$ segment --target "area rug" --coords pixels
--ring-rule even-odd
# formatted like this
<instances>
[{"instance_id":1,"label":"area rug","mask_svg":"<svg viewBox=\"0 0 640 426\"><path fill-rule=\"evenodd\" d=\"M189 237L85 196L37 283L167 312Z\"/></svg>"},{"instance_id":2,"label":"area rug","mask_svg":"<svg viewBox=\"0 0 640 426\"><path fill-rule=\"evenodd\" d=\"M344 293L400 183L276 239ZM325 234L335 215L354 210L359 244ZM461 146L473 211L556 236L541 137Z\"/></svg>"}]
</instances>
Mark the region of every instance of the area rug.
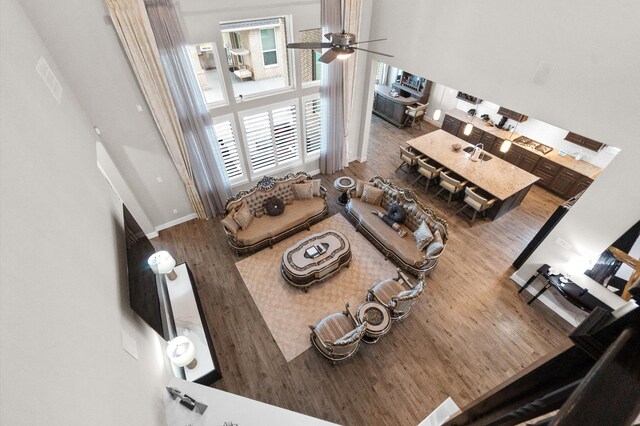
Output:
<instances>
[{"instance_id":1,"label":"area rug","mask_svg":"<svg viewBox=\"0 0 640 426\"><path fill-rule=\"evenodd\" d=\"M314 325L326 315L344 310L345 303L349 302L352 314L363 303L367 290L380 281L395 276L396 268L391 261L386 261L383 255L360 234L354 228L341 214L337 214L311 227L310 231L303 231L275 245L272 249L267 248L235 264L284 357L289 362L310 347L308 325ZM330 229L337 230L347 237L351 245L352 259L349 268L343 267L336 275L321 283L310 287L307 293L288 285L281 275L280 268L282 254L286 249L307 236Z\"/></svg>"}]
</instances>

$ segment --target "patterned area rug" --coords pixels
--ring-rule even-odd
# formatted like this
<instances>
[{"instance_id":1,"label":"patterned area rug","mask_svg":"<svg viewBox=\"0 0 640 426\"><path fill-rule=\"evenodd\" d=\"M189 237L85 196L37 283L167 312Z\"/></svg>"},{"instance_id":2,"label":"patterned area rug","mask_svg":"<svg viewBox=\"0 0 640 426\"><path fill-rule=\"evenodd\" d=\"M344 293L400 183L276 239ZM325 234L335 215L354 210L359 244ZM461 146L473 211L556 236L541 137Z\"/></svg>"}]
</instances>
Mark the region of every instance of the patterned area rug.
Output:
<instances>
[{"instance_id":1,"label":"patterned area rug","mask_svg":"<svg viewBox=\"0 0 640 426\"><path fill-rule=\"evenodd\" d=\"M367 290L383 279L395 277L397 269L391 261L386 261L383 255L360 234L354 228L341 214L337 214L311 227L311 231L303 231L275 245L272 249L267 248L235 264L240 273L274 338L288 363L310 347L308 325L314 325L322 318L331 313L342 311L346 302L350 302L350 310L354 315L358 306L363 303ZM343 267L336 275L321 283L310 287L308 293L290 286L281 276L280 267L282 254L288 248L309 235L331 229L337 230L347 237L351 245L352 259L349 268Z\"/></svg>"}]
</instances>

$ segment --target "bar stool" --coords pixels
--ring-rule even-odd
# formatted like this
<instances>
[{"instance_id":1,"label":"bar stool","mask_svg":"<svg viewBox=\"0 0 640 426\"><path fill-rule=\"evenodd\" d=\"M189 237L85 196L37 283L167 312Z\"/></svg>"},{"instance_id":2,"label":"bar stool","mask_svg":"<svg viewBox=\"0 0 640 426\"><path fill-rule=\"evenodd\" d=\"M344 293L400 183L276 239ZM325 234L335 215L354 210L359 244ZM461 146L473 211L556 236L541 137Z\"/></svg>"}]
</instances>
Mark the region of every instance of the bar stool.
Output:
<instances>
[{"instance_id":1,"label":"bar stool","mask_svg":"<svg viewBox=\"0 0 640 426\"><path fill-rule=\"evenodd\" d=\"M428 190L431 180L438 178L442 170L444 170L444 167L440 167L434 166L428 163L429 158L425 157L417 161L419 175L412 183L412 185L419 181L421 178L426 177L427 181L425 187L425 191L429 192Z\"/></svg>"},{"instance_id":2,"label":"bar stool","mask_svg":"<svg viewBox=\"0 0 640 426\"><path fill-rule=\"evenodd\" d=\"M410 173L414 172L417 166L417 162L419 158L423 158L421 154L415 151L410 147L406 148L400 147L400 157L402 161L400 165L396 170L396 172L404 167L408 168L407 169L406 173Z\"/></svg>"},{"instance_id":3,"label":"bar stool","mask_svg":"<svg viewBox=\"0 0 640 426\"><path fill-rule=\"evenodd\" d=\"M445 190L449 192L448 204L451 202L453 195L460 193L465 187L468 181L458 180L448 175L454 173L446 169L446 171L440 171L440 184L441 188L436 194L437 197L441 192Z\"/></svg>"},{"instance_id":4,"label":"bar stool","mask_svg":"<svg viewBox=\"0 0 640 426\"><path fill-rule=\"evenodd\" d=\"M483 196L478 193L478 187L466 187L465 190L465 195L464 199L465 205L455 213L457 214L463 211L465 208L470 206L474 211L470 222L470 226L472 226L477 214L479 213L483 213L483 217L486 217L486 211L493 206L497 199L493 198L490 199Z\"/></svg>"},{"instance_id":5,"label":"bar stool","mask_svg":"<svg viewBox=\"0 0 640 426\"><path fill-rule=\"evenodd\" d=\"M416 106L406 106L405 113L407 116L403 124L403 127L406 127L409 122L411 133L416 126L419 130L421 130L421 122L427 108L428 104L415 103Z\"/></svg>"}]
</instances>

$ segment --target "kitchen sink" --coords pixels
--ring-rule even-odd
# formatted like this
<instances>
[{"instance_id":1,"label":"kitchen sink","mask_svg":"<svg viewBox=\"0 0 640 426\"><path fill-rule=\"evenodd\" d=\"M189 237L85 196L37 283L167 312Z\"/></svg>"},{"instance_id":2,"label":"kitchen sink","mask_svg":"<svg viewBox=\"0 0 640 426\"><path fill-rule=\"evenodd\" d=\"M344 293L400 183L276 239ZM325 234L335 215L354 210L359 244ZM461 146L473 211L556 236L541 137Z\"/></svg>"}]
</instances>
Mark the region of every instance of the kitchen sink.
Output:
<instances>
[{"instance_id":1,"label":"kitchen sink","mask_svg":"<svg viewBox=\"0 0 640 426\"><path fill-rule=\"evenodd\" d=\"M481 155L480 156L480 160L483 161L488 161L492 159L493 157L490 155L486 153L487 152L483 150ZM467 146L469 147L463 148L463 152L464 151L470 154L474 152L475 147L471 146Z\"/></svg>"}]
</instances>

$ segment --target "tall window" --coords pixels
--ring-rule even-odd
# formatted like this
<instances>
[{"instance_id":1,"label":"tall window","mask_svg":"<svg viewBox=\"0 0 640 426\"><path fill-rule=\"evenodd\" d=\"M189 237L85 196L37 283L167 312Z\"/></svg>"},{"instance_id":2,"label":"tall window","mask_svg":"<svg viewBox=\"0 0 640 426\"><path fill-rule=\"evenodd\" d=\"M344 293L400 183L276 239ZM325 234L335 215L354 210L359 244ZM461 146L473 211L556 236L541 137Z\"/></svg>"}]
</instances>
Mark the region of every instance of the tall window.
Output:
<instances>
[{"instance_id":1,"label":"tall window","mask_svg":"<svg viewBox=\"0 0 640 426\"><path fill-rule=\"evenodd\" d=\"M192 65L198 81L200 90L206 102L209 106L214 106L227 104L226 96L222 86L222 77L220 73L220 64L214 43L199 43L201 44L189 45L187 46Z\"/></svg>"},{"instance_id":2,"label":"tall window","mask_svg":"<svg viewBox=\"0 0 640 426\"><path fill-rule=\"evenodd\" d=\"M248 112L242 116L245 138L251 171L255 175L259 174L271 169L275 169L300 159L297 114L296 104L287 104L280 106L274 106L259 112Z\"/></svg>"},{"instance_id":3,"label":"tall window","mask_svg":"<svg viewBox=\"0 0 640 426\"><path fill-rule=\"evenodd\" d=\"M287 39L287 25L285 17L271 17L219 23L227 59L224 69L231 82L236 99L245 99L254 95L261 95L266 93L279 91L291 87L288 51L286 47Z\"/></svg>"},{"instance_id":4,"label":"tall window","mask_svg":"<svg viewBox=\"0 0 640 426\"><path fill-rule=\"evenodd\" d=\"M308 98L303 101L304 105L304 121L305 143L305 151L306 155L312 157L320 154L321 140L321 100L316 94L312 98Z\"/></svg>"},{"instance_id":5,"label":"tall window","mask_svg":"<svg viewBox=\"0 0 640 426\"><path fill-rule=\"evenodd\" d=\"M231 116L221 117L214 120L214 129L216 134L217 142L221 152L225 170L228 178L231 184L236 183L244 178L241 156Z\"/></svg>"},{"instance_id":6,"label":"tall window","mask_svg":"<svg viewBox=\"0 0 640 426\"><path fill-rule=\"evenodd\" d=\"M318 82L322 76L322 68L323 64L317 60L322 54L322 49L313 49L311 50L300 50L300 62L302 78L302 82L305 83ZM306 42L319 43L327 40L323 40L322 29L320 28L316 28L314 29L308 29L299 31L299 38L300 42Z\"/></svg>"},{"instance_id":7,"label":"tall window","mask_svg":"<svg viewBox=\"0 0 640 426\"><path fill-rule=\"evenodd\" d=\"M272 27L267 29L261 29L260 32L262 47L263 62L265 66L277 65L277 55L275 31Z\"/></svg>"}]
</instances>

